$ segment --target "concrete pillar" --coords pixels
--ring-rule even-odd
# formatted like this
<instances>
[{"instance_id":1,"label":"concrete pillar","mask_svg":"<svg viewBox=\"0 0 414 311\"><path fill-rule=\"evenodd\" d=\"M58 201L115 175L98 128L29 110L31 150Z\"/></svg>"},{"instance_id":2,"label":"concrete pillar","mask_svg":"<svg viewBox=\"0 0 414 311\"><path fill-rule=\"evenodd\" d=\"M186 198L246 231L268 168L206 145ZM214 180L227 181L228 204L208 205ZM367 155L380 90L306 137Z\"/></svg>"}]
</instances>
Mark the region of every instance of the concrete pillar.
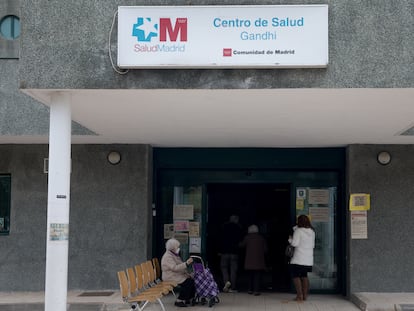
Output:
<instances>
[{"instance_id":1,"label":"concrete pillar","mask_svg":"<svg viewBox=\"0 0 414 311\"><path fill-rule=\"evenodd\" d=\"M71 153L71 118L70 95L62 92L54 92L51 97L49 140L49 153L48 186L47 229L46 254L45 304L45 311L67 311L68 252L70 191Z\"/></svg>"}]
</instances>

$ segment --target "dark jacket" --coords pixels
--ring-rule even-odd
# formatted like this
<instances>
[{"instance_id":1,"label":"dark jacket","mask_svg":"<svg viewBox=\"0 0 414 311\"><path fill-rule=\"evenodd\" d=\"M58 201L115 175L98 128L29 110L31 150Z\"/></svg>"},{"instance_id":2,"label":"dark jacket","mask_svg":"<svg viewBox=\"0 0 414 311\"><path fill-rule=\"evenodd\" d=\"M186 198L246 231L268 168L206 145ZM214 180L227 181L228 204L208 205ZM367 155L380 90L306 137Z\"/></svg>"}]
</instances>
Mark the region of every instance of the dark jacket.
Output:
<instances>
[{"instance_id":1,"label":"dark jacket","mask_svg":"<svg viewBox=\"0 0 414 311\"><path fill-rule=\"evenodd\" d=\"M239 249L239 245L243 237L242 230L239 224L230 222L228 222L223 225L221 229L220 238L220 253L225 254L238 254Z\"/></svg>"},{"instance_id":2,"label":"dark jacket","mask_svg":"<svg viewBox=\"0 0 414 311\"><path fill-rule=\"evenodd\" d=\"M267 244L263 236L258 233L248 233L245 237L241 245L246 248L246 252L244 268L247 270L263 270L266 268L265 259L265 254L267 251Z\"/></svg>"}]
</instances>

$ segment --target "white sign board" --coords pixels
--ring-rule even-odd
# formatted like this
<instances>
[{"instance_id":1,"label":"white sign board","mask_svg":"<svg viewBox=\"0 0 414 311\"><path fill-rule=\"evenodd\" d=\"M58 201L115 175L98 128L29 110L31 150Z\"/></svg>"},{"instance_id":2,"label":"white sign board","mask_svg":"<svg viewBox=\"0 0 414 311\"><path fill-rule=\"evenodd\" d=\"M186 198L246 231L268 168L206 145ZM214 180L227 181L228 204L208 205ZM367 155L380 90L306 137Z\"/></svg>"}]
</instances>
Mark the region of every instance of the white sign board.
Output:
<instances>
[{"instance_id":1,"label":"white sign board","mask_svg":"<svg viewBox=\"0 0 414 311\"><path fill-rule=\"evenodd\" d=\"M123 68L233 68L238 67L257 68L326 67L328 63L328 5L275 5L251 6L118 6L118 67Z\"/></svg>"}]
</instances>

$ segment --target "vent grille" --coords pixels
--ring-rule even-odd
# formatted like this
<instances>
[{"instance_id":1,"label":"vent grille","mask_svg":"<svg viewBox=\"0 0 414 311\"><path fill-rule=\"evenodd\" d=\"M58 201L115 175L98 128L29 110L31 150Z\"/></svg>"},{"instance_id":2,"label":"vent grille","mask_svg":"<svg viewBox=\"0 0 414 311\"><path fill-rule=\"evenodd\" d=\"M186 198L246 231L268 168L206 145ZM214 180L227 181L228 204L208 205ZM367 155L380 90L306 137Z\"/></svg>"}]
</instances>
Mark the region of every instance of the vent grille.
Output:
<instances>
[{"instance_id":1,"label":"vent grille","mask_svg":"<svg viewBox=\"0 0 414 311\"><path fill-rule=\"evenodd\" d=\"M79 293L79 297L83 297L102 296L110 296L115 292L111 291L96 291L92 292L84 292L80 294Z\"/></svg>"}]
</instances>

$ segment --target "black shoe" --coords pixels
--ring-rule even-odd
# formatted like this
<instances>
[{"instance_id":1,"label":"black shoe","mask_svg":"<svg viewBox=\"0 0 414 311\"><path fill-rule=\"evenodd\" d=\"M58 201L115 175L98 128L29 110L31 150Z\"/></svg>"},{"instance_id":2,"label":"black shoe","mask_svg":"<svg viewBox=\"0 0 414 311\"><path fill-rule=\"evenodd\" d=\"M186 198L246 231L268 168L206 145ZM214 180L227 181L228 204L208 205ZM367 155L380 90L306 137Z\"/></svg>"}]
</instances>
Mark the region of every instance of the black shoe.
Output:
<instances>
[{"instance_id":1,"label":"black shoe","mask_svg":"<svg viewBox=\"0 0 414 311\"><path fill-rule=\"evenodd\" d=\"M254 292L254 296L258 296L262 294L259 292Z\"/></svg>"},{"instance_id":2,"label":"black shoe","mask_svg":"<svg viewBox=\"0 0 414 311\"><path fill-rule=\"evenodd\" d=\"M177 307L187 307L187 306L184 301L177 301L173 304Z\"/></svg>"}]
</instances>

